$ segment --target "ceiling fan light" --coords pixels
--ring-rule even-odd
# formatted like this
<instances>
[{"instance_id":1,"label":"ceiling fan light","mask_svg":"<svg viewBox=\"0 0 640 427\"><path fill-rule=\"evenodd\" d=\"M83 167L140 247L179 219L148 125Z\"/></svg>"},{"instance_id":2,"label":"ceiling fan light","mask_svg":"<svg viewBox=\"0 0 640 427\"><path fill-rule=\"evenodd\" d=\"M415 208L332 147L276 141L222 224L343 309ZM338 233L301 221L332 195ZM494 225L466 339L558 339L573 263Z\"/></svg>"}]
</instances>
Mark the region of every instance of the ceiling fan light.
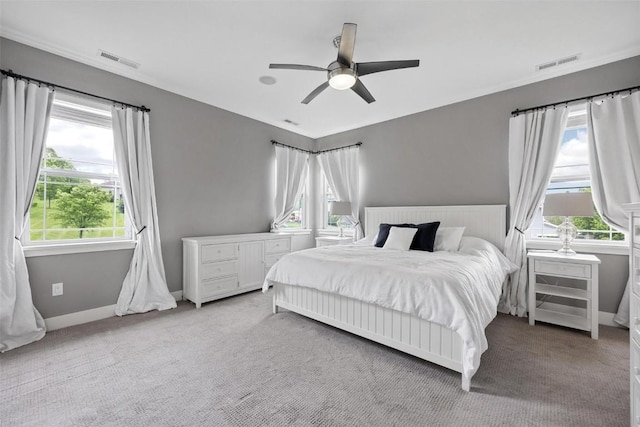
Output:
<instances>
[{"instance_id":1,"label":"ceiling fan light","mask_svg":"<svg viewBox=\"0 0 640 427\"><path fill-rule=\"evenodd\" d=\"M339 69L333 70L329 72L329 85L333 88L339 90L343 90L350 89L356 82L356 77L354 71L350 68L343 68Z\"/></svg>"}]
</instances>

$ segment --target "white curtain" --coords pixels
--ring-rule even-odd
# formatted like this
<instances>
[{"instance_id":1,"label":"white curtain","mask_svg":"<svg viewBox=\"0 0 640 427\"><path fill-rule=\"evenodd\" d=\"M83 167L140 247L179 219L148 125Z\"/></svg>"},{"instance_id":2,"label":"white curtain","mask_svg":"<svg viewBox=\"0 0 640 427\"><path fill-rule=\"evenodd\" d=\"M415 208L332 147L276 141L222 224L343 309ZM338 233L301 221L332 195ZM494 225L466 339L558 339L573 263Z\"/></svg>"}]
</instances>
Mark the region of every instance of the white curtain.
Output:
<instances>
[{"instance_id":1,"label":"white curtain","mask_svg":"<svg viewBox=\"0 0 640 427\"><path fill-rule=\"evenodd\" d=\"M623 204L640 201L640 91L626 96L619 95L596 102L589 103L587 107L588 137L592 192L595 206L602 218L610 225L620 230L628 231L628 218L623 208ZM629 325L629 284L628 282L623 297L614 320L618 323L627 326Z\"/></svg>"},{"instance_id":2,"label":"white curtain","mask_svg":"<svg viewBox=\"0 0 640 427\"><path fill-rule=\"evenodd\" d=\"M351 217L356 225L355 228L354 240L359 240L362 236L362 229L359 218L359 146L320 153L317 157L319 163L331 189L338 201L351 202Z\"/></svg>"},{"instance_id":3,"label":"white curtain","mask_svg":"<svg viewBox=\"0 0 640 427\"><path fill-rule=\"evenodd\" d=\"M527 282L526 243L524 233L530 226L536 211L546 191L560 146L562 136L567 122L568 108L538 110L510 118L509 130L509 188L510 224L505 244L505 255L519 267L505 282L499 305L499 311L522 317L527 314Z\"/></svg>"},{"instance_id":4,"label":"white curtain","mask_svg":"<svg viewBox=\"0 0 640 427\"><path fill-rule=\"evenodd\" d=\"M308 170L308 154L300 150L296 150L287 147L275 146L276 160L276 186L275 209L276 214L272 223L272 229L276 230L287 221L295 206L295 203L302 193L306 179Z\"/></svg>"},{"instance_id":5,"label":"white curtain","mask_svg":"<svg viewBox=\"0 0 640 427\"><path fill-rule=\"evenodd\" d=\"M125 278L116 306L116 314L120 316L127 314L140 313L156 309L163 310L176 307L176 301L168 290L162 256L154 184L150 145L149 112L135 111L131 108L122 108L112 107L114 142L118 169L120 176L126 211L137 231L137 242L129 270Z\"/></svg>"},{"instance_id":6,"label":"white curtain","mask_svg":"<svg viewBox=\"0 0 640 427\"><path fill-rule=\"evenodd\" d=\"M0 218L0 351L3 352L42 339L46 330L44 320L33 304L28 272L25 258L20 240L25 227L37 182L54 94L49 88L10 77L2 80L2 91L0 97L0 204L2 211Z\"/></svg>"}]
</instances>

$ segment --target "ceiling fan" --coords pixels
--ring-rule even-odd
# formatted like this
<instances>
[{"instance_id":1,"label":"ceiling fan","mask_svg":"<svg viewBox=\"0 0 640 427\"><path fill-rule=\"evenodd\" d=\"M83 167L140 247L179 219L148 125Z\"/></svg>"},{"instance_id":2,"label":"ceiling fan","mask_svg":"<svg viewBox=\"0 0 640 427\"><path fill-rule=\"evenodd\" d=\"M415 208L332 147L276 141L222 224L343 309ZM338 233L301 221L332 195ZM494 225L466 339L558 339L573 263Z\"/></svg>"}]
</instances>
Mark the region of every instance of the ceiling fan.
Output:
<instances>
[{"instance_id":1,"label":"ceiling fan","mask_svg":"<svg viewBox=\"0 0 640 427\"><path fill-rule=\"evenodd\" d=\"M338 49L337 60L332 62L325 68L307 65L289 64L269 64L270 69L308 70L313 71L327 71L327 81L316 88L305 98L301 102L306 105L329 86L338 90L351 89L368 103L373 103L375 99L360 80L362 76L379 72L419 66L419 60L406 60L356 63L352 60L354 49L357 25L352 23L344 23L341 35L334 40L334 44Z\"/></svg>"}]
</instances>

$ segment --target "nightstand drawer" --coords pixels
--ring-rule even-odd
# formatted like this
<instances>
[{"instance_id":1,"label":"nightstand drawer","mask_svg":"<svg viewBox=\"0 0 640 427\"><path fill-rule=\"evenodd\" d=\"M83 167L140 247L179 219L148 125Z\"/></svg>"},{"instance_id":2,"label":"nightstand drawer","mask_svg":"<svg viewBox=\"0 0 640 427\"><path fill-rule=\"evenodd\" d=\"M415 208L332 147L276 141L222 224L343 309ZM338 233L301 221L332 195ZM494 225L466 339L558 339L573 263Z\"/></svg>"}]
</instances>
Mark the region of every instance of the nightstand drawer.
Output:
<instances>
[{"instance_id":1,"label":"nightstand drawer","mask_svg":"<svg viewBox=\"0 0 640 427\"><path fill-rule=\"evenodd\" d=\"M270 254L268 253L290 252L290 239L276 239L274 240L269 240L265 242L265 253Z\"/></svg>"},{"instance_id":2,"label":"nightstand drawer","mask_svg":"<svg viewBox=\"0 0 640 427\"><path fill-rule=\"evenodd\" d=\"M227 276L238 273L238 266L237 261L225 261L227 262L222 262L206 264L201 267L201 282L206 282L218 278Z\"/></svg>"},{"instance_id":3,"label":"nightstand drawer","mask_svg":"<svg viewBox=\"0 0 640 427\"><path fill-rule=\"evenodd\" d=\"M587 264L583 264L566 262L557 262L541 260L535 260L535 274L544 274L583 278L587 279L591 278L591 266Z\"/></svg>"},{"instance_id":4,"label":"nightstand drawer","mask_svg":"<svg viewBox=\"0 0 640 427\"><path fill-rule=\"evenodd\" d=\"M201 262L204 263L216 262L217 261L237 258L237 244L233 243L229 244L225 244L207 245L202 246Z\"/></svg>"}]
</instances>

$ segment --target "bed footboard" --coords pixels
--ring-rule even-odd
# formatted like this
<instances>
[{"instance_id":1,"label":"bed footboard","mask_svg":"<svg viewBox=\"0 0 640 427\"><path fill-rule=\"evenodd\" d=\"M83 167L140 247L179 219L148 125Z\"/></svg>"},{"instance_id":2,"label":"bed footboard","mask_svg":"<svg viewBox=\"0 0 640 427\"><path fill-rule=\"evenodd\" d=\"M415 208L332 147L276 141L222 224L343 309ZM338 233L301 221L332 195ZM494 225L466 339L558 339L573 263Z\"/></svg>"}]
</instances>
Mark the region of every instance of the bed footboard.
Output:
<instances>
[{"instance_id":1,"label":"bed footboard","mask_svg":"<svg viewBox=\"0 0 640 427\"><path fill-rule=\"evenodd\" d=\"M462 373L462 341L458 334L450 329L405 313L350 298L324 292L315 289L274 283L273 312L278 313L278 306L387 346L458 372ZM462 389L470 392L470 379L462 376Z\"/></svg>"}]
</instances>

